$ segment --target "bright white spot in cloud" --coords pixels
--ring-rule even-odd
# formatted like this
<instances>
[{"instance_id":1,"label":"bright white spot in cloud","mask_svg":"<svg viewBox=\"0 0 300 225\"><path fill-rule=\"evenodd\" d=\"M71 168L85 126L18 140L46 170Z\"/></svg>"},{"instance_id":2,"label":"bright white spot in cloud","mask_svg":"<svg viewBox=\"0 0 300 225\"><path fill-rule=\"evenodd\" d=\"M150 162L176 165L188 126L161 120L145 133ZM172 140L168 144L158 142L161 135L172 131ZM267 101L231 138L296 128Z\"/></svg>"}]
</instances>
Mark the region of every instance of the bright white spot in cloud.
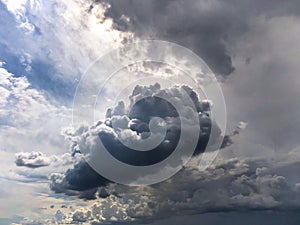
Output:
<instances>
[{"instance_id":1,"label":"bright white spot in cloud","mask_svg":"<svg viewBox=\"0 0 300 225\"><path fill-rule=\"evenodd\" d=\"M53 75L67 81L74 80L74 78L79 78L91 63L108 51L122 44L135 38L133 33L125 31L121 31L115 28L113 19L105 17L105 12L111 6L106 3L96 3L90 0L86 1L78 0L47 1L27 0L9 1L11 0L1 0L15 17L20 28L25 30L26 37L20 41L14 39L13 47L14 45L21 56L25 52L30 52L32 61L39 60L48 63L54 63L54 66L58 73ZM29 66L26 70L30 70Z\"/></svg>"}]
</instances>

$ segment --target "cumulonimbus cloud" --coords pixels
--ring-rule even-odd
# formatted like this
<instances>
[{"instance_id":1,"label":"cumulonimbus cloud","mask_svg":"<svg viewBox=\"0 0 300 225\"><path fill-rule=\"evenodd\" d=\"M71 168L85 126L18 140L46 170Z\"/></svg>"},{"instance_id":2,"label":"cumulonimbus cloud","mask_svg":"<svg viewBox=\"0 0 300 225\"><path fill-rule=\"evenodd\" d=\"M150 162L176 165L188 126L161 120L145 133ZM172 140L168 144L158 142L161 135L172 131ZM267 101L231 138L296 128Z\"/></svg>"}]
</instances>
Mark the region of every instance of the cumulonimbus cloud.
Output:
<instances>
[{"instance_id":1,"label":"cumulonimbus cloud","mask_svg":"<svg viewBox=\"0 0 300 225\"><path fill-rule=\"evenodd\" d=\"M116 158L124 163L132 164L138 166L149 165L154 164L168 157L174 149L180 137L181 127L181 121L186 122L190 114L188 106L185 105L184 97L187 93L192 100L199 118L200 133L194 153L195 156L205 151L209 138L220 138L221 134L217 124L210 118L210 111L211 103L207 100L200 100L195 92L189 86L176 86L165 89L161 89L159 84L147 86L136 86L129 98L131 102L127 108L124 102L120 102L116 107L107 110L105 121L99 121L95 125L88 127L82 126L75 131L67 131L66 136L71 142L71 151L73 155L80 154L89 154L95 149L100 149L96 140L100 138L103 144L110 153ZM110 181L93 170L87 162L81 161L63 175L54 174L51 178L51 189L57 192L62 192L73 195L75 194L80 195L85 191L108 185ZM143 152L133 150L123 145L123 143L141 140L149 137L150 128L149 123L152 118L157 118L157 116L165 120L167 130L163 141L154 150ZM174 107L169 103L158 97L160 95L175 99L180 102L180 106L186 110L184 116L180 117ZM216 132L212 135L211 130L212 125L216 127ZM193 130L194 124L187 128Z\"/></svg>"}]
</instances>

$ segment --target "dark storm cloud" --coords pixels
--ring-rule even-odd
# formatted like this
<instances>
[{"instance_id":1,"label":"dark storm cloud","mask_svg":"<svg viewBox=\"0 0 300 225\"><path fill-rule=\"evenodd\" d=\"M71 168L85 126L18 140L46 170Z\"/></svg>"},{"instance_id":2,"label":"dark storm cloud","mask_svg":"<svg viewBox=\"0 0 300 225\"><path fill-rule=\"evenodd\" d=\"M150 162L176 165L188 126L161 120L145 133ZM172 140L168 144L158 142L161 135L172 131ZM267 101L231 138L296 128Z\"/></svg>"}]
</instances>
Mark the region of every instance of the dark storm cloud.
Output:
<instances>
[{"instance_id":1,"label":"dark storm cloud","mask_svg":"<svg viewBox=\"0 0 300 225\"><path fill-rule=\"evenodd\" d=\"M269 212L276 213L297 212L299 208L300 190L300 184L288 178L285 174L285 166L297 164L299 169L299 154L293 156L280 158L271 160L267 158L237 159L222 160L204 171L200 171L195 167L191 165L186 167L167 181L150 186L138 187L131 187L114 184L110 185L110 192L117 192L119 197L113 196L107 196L106 190L104 193L106 198L102 198L101 202L94 203L92 207L86 207L84 210L78 209L72 212L69 217L81 218L88 222L98 220L100 214L105 222L113 221L125 223L129 221L133 224L139 224L152 223L158 220L169 218L175 216L208 215L208 213L239 213L254 214L258 212L264 213Z\"/></svg>"},{"instance_id":2,"label":"dark storm cloud","mask_svg":"<svg viewBox=\"0 0 300 225\"><path fill-rule=\"evenodd\" d=\"M147 86L136 86L129 98L132 102L127 108L122 101L114 108L108 110L106 120L90 127L81 127L76 132L67 134L72 142L72 150L73 154L88 153L92 149L101 148L94 139L100 139L107 150L118 160L127 164L138 166L152 165L165 159L173 152L177 145L180 137L182 120L188 120L190 109L183 97L187 94L195 106L196 114L199 118L200 133L194 155L197 155L204 152L211 134L217 140L221 138L221 132L217 125L210 119L210 103L206 100L200 101L197 94L188 86L176 86L166 89L161 89L159 84ZM73 169L68 170L63 177L53 175L51 189L57 192L64 192L68 194L75 194L80 192L107 185L110 182L94 171L84 160L75 165ZM150 133L149 122L154 117L159 117L165 120L167 132L163 140L157 147L148 151L138 151L131 149L123 144L118 138L125 136L125 142L130 142L148 137ZM157 96L163 95L168 99L172 98L180 101L180 106L186 111L182 118L179 116L177 110L168 101ZM194 123L186 128L193 132ZM215 134L210 133L212 126L215 126ZM188 149L188 141L186 141ZM148 96L149 92L152 95Z\"/></svg>"},{"instance_id":3,"label":"dark storm cloud","mask_svg":"<svg viewBox=\"0 0 300 225\"><path fill-rule=\"evenodd\" d=\"M209 9L203 8L206 6L199 1L123 1L121 2L113 1L109 3L113 6L107 12L107 16L114 18L117 28L127 30L128 28L143 38L152 38L175 42L191 49L205 60L215 73L225 76L229 75L234 69L231 59L224 44L224 42L230 32L236 32L235 16L229 7L220 6L218 2L214 7L214 3L207 3ZM127 26L124 22L122 15L128 16L131 22ZM245 25L241 20L241 29L245 29Z\"/></svg>"},{"instance_id":4,"label":"dark storm cloud","mask_svg":"<svg viewBox=\"0 0 300 225\"><path fill-rule=\"evenodd\" d=\"M235 0L222 1L216 0L209 1L175 0L162 1L158 0L141 1L137 0L126 0L122 1L114 0L107 2L112 6L107 10L106 15L114 19L114 25L117 29L126 31L130 30L142 38L147 38L161 39L175 42L189 48L201 57L212 69L216 73L226 77L234 71L235 67L232 62L232 57L227 45L241 35L248 31L250 27L249 21L253 18L262 14L269 17L290 14L299 14L298 6L300 2L294 1L281 1L277 0L273 1L263 0L262 1L252 0L239 1ZM96 3L104 1L96 1ZM127 18L131 19L128 22Z\"/></svg>"},{"instance_id":5,"label":"dark storm cloud","mask_svg":"<svg viewBox=\"0 0 300 225\"><path fill-rule=\"evenodd\" d=\"M109 182L109 181L97 173L92 169L88 163L83 160L74 165L73 169L68 169L64 175L60 174L52 174L50 178L51 182L50 188L57 193L64 193L71 196L75 195L81 198L89 200L94 199L97 192L97 187L102 186L106 186Z\"/></svg>"},{"instance_id":6,"label":"dark storm cloud","mask_svg":"<svg viewBox=\"0 0 300 225\"><path fill-rule=\"evenodd\" d=\"M66 175L66 180L68 180L68 184L70 185L70 189L81 191L83 190L90 189L96 186L101 186L106 184L107 180L99 176L86 162L82 161L81 162L75 165L73 169L67 171L65 177Z\"/></svg>"},{"instance_id":7,"label":"dark storm cloud","mask_svg":"<svg viewBox=\"0 0 300 225\"><path fill-rule=\"evenodd\" d=\"M198 144L195 150L195 155L204 152L208 142L211 132L212 121L209 116L209 103L206 101L199 101L196 93L189 86L183 86L177 89L176 87L171 94L160 89L160 85L156 84L150 87L136 86L131 96L130 95L131 102L130 111L127 119L131 121L128 124L130 130L134 131L143 136L149 132L149 123L151 118L158 117L165 119L167 126L167 131L165 140L162 144L150 151L144 152L136 151L124 146L113 134L105 132L100 132L99 135L103 143L110 151L113 156L123 162L128 164L140 166L151 165L163 160L169 156L177 146L181 130L181 120L175 108L170 103L163 99L155 96L155 94L164 92L168 95L176 97L177 93L175 92L186 92L192 100L199 115L200 126L201 130ZM133 99L150 91L152 91L154 96L144 98L136 102ZM113 116L106 122L111 127L113 122L120 119ZM182 96L179 93L178 97L184 101ZM120 115L120 112L115 112L115 115ZM127 151L126 155L122 154ZM120 120L124 120L123 116Z\"/></svg>"},{"instance_id":8,"label":"dark storm cloud","mask_svg":"<svg viewBox=\"0 0 300 225\"><path fill-rule=\"evenodd\" d=\"M229 121L248 120L251 124L248 130L249 138L265 145L271 146L277 151L284 151L288 148L292 148L299 144L299 103L299 62L294 59L299 59L299 25L300 1L292 0L284 1L276 0L272 1L266 0L248 0L240 1L236 0L188 1L179 0L161 1L157 0L143 1L132 0L116 1L112 0L106 15L113 18L117 28L123 30L131 30L138 36L142 38L152 38L175 42L189 48L203 58L215 73L225 75L231 74L230 79L224 87L230 89L225 95L229 114ZM131 20L126 22L126 16Z\"/></svg>"}]
</instances>

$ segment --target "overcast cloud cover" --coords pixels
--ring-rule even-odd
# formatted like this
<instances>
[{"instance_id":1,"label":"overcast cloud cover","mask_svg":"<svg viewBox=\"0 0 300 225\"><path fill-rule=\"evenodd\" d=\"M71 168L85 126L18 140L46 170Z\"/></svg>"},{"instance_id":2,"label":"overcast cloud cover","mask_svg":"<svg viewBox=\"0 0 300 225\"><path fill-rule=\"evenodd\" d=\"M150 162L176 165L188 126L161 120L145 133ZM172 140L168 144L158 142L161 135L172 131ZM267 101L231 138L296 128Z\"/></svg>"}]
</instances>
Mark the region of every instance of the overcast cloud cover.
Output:
<instances>
[{"instance_id":1,"label":"overcast cloud cover","mask_svg":"<svg viewBox=\"0 0 300 225\"><path fill-rule=\"evenodd\" d=\"M187 224L266 224L299 224L300 179L298 173L300 166L299 140L300 126L299 120L300 22L300 1L260 0L209 0L164 0L83 1L79 0L43 1L38 0L0 0L0 164L0 224L131 224L183 224L176 216L181 216ZM121 130L119 134L132 139L148 134L147 116L137 119L139 113L138 108L135 115L127 116L122 111L122 106L108 113L106 119L93 126L83 126L74 130L70 129L72 100L81 75L95 59L122 44L143 39L159 39L177 43L192 50L204 60L220 80L227 106L228 130L222 150L213 165L201 172L196 168L202 154L196 154L188 165L173 177L159 184L143 187L128 187L111 182L99 175L82 159L81 152L96 147L93 138L103 135L109 146L116 150L119 143L114 142L118 134L111 130L111 123L116 123ZM202 152L201 146L205 144L205 134L213 122L205 111L205 102L194 100L198 105L202 136L198 153ZM162 116L168 119L169 131L165 145L176 140L178 122L169 105L160 105L167 113ZM170 90L174 97L182 91L181 86ZM154 93L162 88L154 86L143 88ZM157 159L145 157L143 163ZM106 80L101 76L94 79Z\"/></svg>"}]
</instances>

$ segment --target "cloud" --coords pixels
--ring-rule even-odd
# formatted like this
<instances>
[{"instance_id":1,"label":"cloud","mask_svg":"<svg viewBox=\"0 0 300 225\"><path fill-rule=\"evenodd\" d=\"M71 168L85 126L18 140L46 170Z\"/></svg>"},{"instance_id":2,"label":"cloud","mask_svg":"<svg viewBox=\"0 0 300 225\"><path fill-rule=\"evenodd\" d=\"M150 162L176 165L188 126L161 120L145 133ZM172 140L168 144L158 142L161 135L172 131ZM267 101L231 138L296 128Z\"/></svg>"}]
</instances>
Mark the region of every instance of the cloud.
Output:
<instances>
[{"instance_id":1,"label":"cloud","mask_svg":"<svg viewBox=\"0 0 300 225\"><path fill-rule=\"evenodd\" d=\"M231 74L224 86L230 89L227 100L229 109L235 113L230 114L234 121L247 120L249 124L246 134L261 142L272 142L281 152L286 152L287 146L298 144L299 84L297 76L299 69L299 52L297 47L299 42L299 4L294 1L242 1L230 0L225 2L216 0L210 1L111 1L109 5L100 0L96 3L79 1L46 2L32 1L9 1L3 0L0 6L1 14L9 19L1 22L0 54L8 64L1 64L0 106L1 148L16 152L37 151L58 152L64 147L62 139L58 137L60 127L64 123L56 118L66 118L68 113L47 98L44 92L33 86L33 76L45 78L43 88L52 87L57 98L57 92L65 96L70 89L61 87L68 83L72 85L89 63L104 52L135 36L143 38L157 38L175 42L190 48L202 57L216 73L226 77ZM196 167L189 166L168 181L150 187L132 188L111 184L107 186L106 181L100 177L83 161L75 162L74 168L69 169L66 174L53 174L51 188L56 191L91 199L100 194L99 186L104 186L108 196L90 208L78 209L63 219L68 222L84 220L96 225L100 221L112 221L127 222L158 219L175 215L184 215L211 212L224 212L240 210L297 210L299 206L299 179L296 172L300 170L299 159L293 155L294 159L281 157L274 159L234 159L221 161L204 172L199 172ZM150 107L146 114L139 108L144 108L144 101L136 106L131 118L123 114L125 109L122 104L108 112L106 121L91 127L84 127L68 136L74 144L72 148L75 157L81 151L94 147L93 138L97 138L100 131L110 147L119 137L130 143L148 136ZM173 129L168 134L170 140L176 139L179 122L173 118L167 118L167 125ZM201 123L204 144L207 130L212 123L203 112ZM226 137L229 144L243 126L243 124ZM168 104L160 103L170 114L165 116L176 115ZM49 80L65 91L59 92L48 83L47 76L52 78ZM48 171L57 164L51 164L33 171ZM22 69L13 76L5 68ZM263 149L248 146L247 151L258 152ZM148 98L154 105L160 102L154 98ZM112 124L121 131L112 130ZM197 149L201 153L202 142ZM3 2L11 14L8 15ZM24 73L29 77L18 77ZM1 172L1 177L9 175ZM139 94L143 95L143 91L137 90ZM36 173L28 177L37 177Z\"/></svg>"},{"instance_id":2,"label":"cloud","mask_svg":"<svg viewBox=\"0 0 300 225\"><path fill-rule=\"evenodd\" d=\"M54 155L48 156L45 154L41 152L19 152L15 154L15 164L20 167L36 168L43 167L48 167L50 171L50 169L55 170L59 170L59 167L64 167L72 164L80 160L79 156L75 157L68 153L66 153L62 155Z\"/></svg>"},{"instance_id":3,"label":"cloud","mask_svg":"<svg viewBox=\"0 0 300 225\"><path fill-rule=\"evenodd\" d=\"M197 164L193 162L171 178L161 183L149 186L134 187L130 187L117 184L111 184L105 188L107 192L112 193L110 196L92 201L87 207L81 208L77 208L70 214L66 215L65 221L96 223L104 223L113 222L142 224L170 217L177 216L211 213L219 213L243 211L243 212L264 211L272 210L277 212L298 209L300 197L299 178L293 180L288 174L293 173L299 168L299 155L294 153L289 156L282 155L278 155L274 158L240 158L226 159L221 157L205 171L199 171ZM191 161L196 161L200 159L198 155Z\"/></svg>"},{"instance_id":4,"label":"cloud","mask_svg":"<svg viewBox=\"0 0 300 225\"><path fill-rule=\"evenodd\" d=\"M136 86L129 98L131 102L127 108L124 102L120 102L116 107L108 110L105 121L100 121L95 125L89 127L83 126L74 131L66 131L66 136L71 142L71 151L73 155L81 154L93 156L93 151L97 151L102 148L98 143L99 138L110 154L123 163L139 166L152 165L165 159L173 152L177 145L180 137L181 132L195 132L195 125L193 121L192 107L186 99L188 97L192 99L192 103L199 122L200 130L198 141L195 145L194 156L204 152L206 148L211 134L213 140L217 141L222 138L221 133L217 125L210 117L210 103L206 100L201 101L193 90L187 86L176 86L165 89L161 89L159 84L147 86ZM63 175L52 175L51 189L57 192L63 192L73 195L82 191L94 189L101 186L105 186L110 182L93 170L87 162L81 161ZM145 148L149 147L150 151L137 151L133 149L141 145ZM184 148L193 148L189 140L185 140ZM159 132L164 125L166 128L165 136L161 137ZM178 101L177 108L167 101ZM152 119L159 117L165 121L157 123L158 120ZM211 126L215 126L215 133L211 133ZM184 111L180 117L177 110ZM185 124L184 131L181 122ZM155 146L152 146L154 143L159 143Z\"/></svg>"},{"instance_id":5,"label":"cloud","mask_svg":"<svg viewBox=\"0 0 300 225\"><path fill-rule=\"evenodd\" d=\"M232 145L234 142L233 138L241 133L240 132L240 131L246 129L246 128L248 124L246 122L242 121L241 120L230 134L225 135L222 143L221 148L225 148Z\"/></svg>"},{"instance_id":6,"label":"cloud","mask_svg":"<svg viewBox=\"0 0 300 225\"><path fill-rule=\"evenodd\" d=\"M56 173L52 174L50 178L51 182L50 188L54 191L58 193L65 193L69 195L77 195L83 198L90 198L91 195L93 199L98 187L108 185L109 181L94 171L89 165L89 164L84 161L81 161L75 165L74 168L67 170L65 174Z\"/></svg>"},{"instance_id":7,"label":"cloud","mask_svg":"<svg viewBox=\"0 0 300 225\"><path fill-rule=\"evenodd\" d=\"M105 5L99 4L94 11L89 11L90 2L84 1L45 2L35 1L10 1L2 0L0 4L0 13L3 19L0 23L1 28L0 43L1 66L0 71L0 138L1 152L7 152L8 157L1 158L1 165L6 165L8 159L13 164L8 167L2 168L0 177L2 186L9 190L12 185L15 190L11 190L17 197L8 196L1 202L6 205L2 207L1 214L6 216L12 213L24 215L34 215L35 200L32 200L32 205L28 206L28 195L49 191L38 189L48 181L47 177L50 173L67 171L69 165L64 158L72 158L64 155L65 143L60 133L62 127L69 125L71 118L70 109L64 106L73 95L73 92L81 74L91 62L110 49L119 45L123 41L130 38L132 34L115 30L112 26L113 20L99 17L105 12ZM13 166L15 152L23 152L19 156L18 165L25 165L21 167ZM36 184L37 190L28 185L28 188L22 186L32 182ZM33 159L28 155L30 151L39 152ZM24 190L26 196L18 197ZM38 167L34 170L27 167ZM73 165L76 157L71 160ZM74 46L79 47L76 51Z\"/></svg>"},{"instance_id":8,"label":"cloud","mask_svg":"<svg viewBox=\"0 0 300 225\"><path fill-rule=\"evenodd\" d=\"M231 59L225 44L227 36L232 33L238 33L236 26L240 24L240 29L245 29L245 21L241 20L236 20L236 13L232 13L232 10L228 3L217 1L208 2L198 1L190 1L186 2L178 1L165 1L163 2L154 0L146 2L130 1L124 1L120 3L116 1L111 1L112 6L107 11L106 15L115 19L115 27L121 30L131 30L137 35L147 39L148 38L161 39L178 43L191 49L201 56L205 60L215 73L223 75L225 77L234 71ZM129 25L123 21L124 15L130 19Z\"/></svg>"},{"instance_id":9,"label":"cloud","mask_svg":"<svg viewBox=\"0 0 300 225\"><path fill-rule=\"evenodd\" d=\"M110 50L135 37L131 32L118 30L113 28L114 19L105 17L106 10L110 7L110 3L96 3L91 9L92 1L83 1L81 0L69 1L70 0L46 2L35 0L28 0L12 2L6 0L2 0L0 10L5 15L7 20L5 25L9 26L13 38L4 33L0 35L0 42L2 59L8 63L13 63L15 66L8 66L11 71L15 73L21 72L27 75L36 86L43 88L53 95L60 93L65 96L60 96L60 98L71 98L74 91L76 83L82 74L91 63ZM45 79L56 84L54 92L48 87L49 83L45 83Z\"/></svg>"},{"instance_id":10,"label":"cloud","mask_svg":"<svg viewBox=\"0 0 300 225\"><path fill-rule=\"evenodd\" d=\"M243 119L247 119L249 125L246 132L249 140L270 146L277 151L285 151L300 144L298 136L300 125L298 122L299 110L298 100L300 96L298 88L299 84L299 79L298 72L300 68L296 59L299 58L299 48L297 44L300 40L298 35L299 31L298 24L300 20L299 16L294 15L290 15L284 15L268 18L263 15L256 18L251 21L251 29L241 37L236 39L231 48L235 54L233 60L237 68L226 85L225 95L227 100L227 105L231 112L227 114L236 120ZM249 63L244 62L247 58L251 59ZM297 4L293 6L299 9ZM282 27L287 29L281 30Z\"/></svg>"},{"instance_id":11,"label":"cloud","mask_svg":"<svg viewBox=\"0 0 300 225\"><path fill-rule=\"evenodd\" d=\"M43 148L43 152L61 152L61 149L65 146L63 142L63 136L60 135L61 127L68 124L70 118L69 110L63 106L59 106L55 100L47 96L43 91L33 88L31 84L25 76L18 76L11 73L4 68L0 66L0 92L1 96L0 105L0 121L1 139L0 137L1 149L13 152L41 151Z\"/></svg>"},{"instance_id":12,"label":"cloud","mask_svg":"<svg viewBox=\"0 0 300 225\"><path fill-rule=\"evenodd\" d=\"M149 39L161 39L175 42L189 48L205 60L215 73L226 77L234 71L236 66L232 59L235 53L231 48L231 44L235 42L237 38L242 36L253 28L252 19L260 15L267 17L273 17L287 15L299 15L299 3L292 1L279 1L271 2L266 0L260 1L247 0L243 1L230 0L225 2L220 0L204 1L190 1L170 0L166 1L152 0L146 2L126 0L121 2L112 0L108 2L112 5L107 11L106 15L114 19L116 29L130 31L142 38ZM128 17L128 21L123 19Z\"/></svg>"},{"instance_id":13,"label":"cloud","mask_svg":"<svg viewBox=\"0 0 300 225\"><path fill-rule=\"evenodd\" d=\"M17 166L24 166L32 168L42 167L45 166L49 166L51 162L51 159L47 157L46 156L46 155L41 152L29 152L31 153L25 152L21 152L14 155L16 156L16 160L15 162Z\"/></svg>"}]
</instances>

